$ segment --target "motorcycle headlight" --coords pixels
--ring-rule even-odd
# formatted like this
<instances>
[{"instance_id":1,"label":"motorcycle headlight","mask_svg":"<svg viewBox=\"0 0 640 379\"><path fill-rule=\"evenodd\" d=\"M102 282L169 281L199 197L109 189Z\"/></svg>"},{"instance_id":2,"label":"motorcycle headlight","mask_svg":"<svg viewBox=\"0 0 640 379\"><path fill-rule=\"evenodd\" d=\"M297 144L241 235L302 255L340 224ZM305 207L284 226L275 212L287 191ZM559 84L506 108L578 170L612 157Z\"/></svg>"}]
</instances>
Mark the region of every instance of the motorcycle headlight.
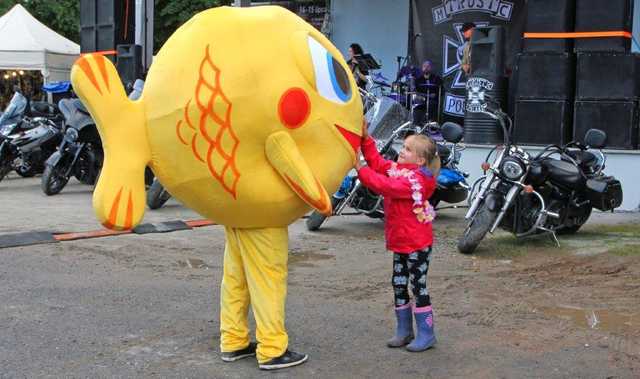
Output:
<instances>
[{"instance_id":1,"label":"motorcycle headlight","mask_svg":"<svg viewBox=\"0 0 640 379\"><path fill-rule=\"evenodd\" d=\"M506 158L503 162L501 168L501 173L507 178L514 181L520 179L524 174L525 170L523 164L517 160L513 158Z\"/></svg>"},{"instance_id":2,"label":"motorcycle headlight","mask_svg":"<svg viewBox=\"0 0 640 379\"><path fill-rule=\"evenodd\" d=\"M78 138L78 132L76 129L72 128L67 128L66 133L66 137L71 141L76 141Z\"/></svg>"}]
</instances>

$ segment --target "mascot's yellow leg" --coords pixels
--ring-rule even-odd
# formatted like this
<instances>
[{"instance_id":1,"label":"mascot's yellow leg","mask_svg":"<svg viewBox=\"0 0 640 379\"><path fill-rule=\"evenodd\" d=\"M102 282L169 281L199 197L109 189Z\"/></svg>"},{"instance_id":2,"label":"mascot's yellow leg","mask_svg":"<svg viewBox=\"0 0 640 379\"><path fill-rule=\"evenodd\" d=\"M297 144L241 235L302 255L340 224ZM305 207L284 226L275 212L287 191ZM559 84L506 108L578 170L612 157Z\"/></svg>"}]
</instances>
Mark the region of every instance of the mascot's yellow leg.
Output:
<instances>
[{"instance_id":1,"label":"mascot's yellow leg","mask_svg":"<svg viewBox=\"0 0 640 379\"><path fill-rule=\"evenodd\" d=\"M226 227L226 246L224 256L224 269L221 293L221 351L228 352L243 349L249 344L247 317L248 305L251 303L256 323L256 334L258 345L256 354L259 362L265 362L283 354L288 347L288 336L285 329L285 306L287 287L288 233L287 228L272 228L246 229Z\"/></svg>"}]
</instances>

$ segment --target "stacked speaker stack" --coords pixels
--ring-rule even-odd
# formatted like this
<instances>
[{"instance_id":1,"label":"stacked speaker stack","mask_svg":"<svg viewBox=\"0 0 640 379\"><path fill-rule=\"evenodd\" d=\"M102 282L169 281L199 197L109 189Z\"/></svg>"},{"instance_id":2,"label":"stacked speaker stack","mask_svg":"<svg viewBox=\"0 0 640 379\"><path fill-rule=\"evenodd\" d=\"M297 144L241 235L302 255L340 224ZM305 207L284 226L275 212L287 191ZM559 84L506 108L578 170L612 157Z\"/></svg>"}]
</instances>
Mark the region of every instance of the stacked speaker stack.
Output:
<instances>
[{"instance_id":1,"label":"stacked speaker stack","mask_svg":"<svg viewBox=\"0 0 640 379\"><path fill-rule=\"evenodd\" d=\"M467 98L466 102L467 108L465 113L464 126L465 131L464 138L466 143L497 143L503 141L502 129L496 120L483 113L474 111L473 104L478 102L483 94L489 95L499 103L503 109L506 109L506 101L508 90L507 79L504 75L505 33L503 26L491 26L489 27L476 27L471 38L471 62L472 72L467 79Z\"/></svg>"},{"instance_id":2,"label":"stacked speaker stack","mask_svg":"<svg viewBox=\"0 0 640 379\"><path fill-rule=\"evenodd\" d=\"M135 37L135 0L80 0L80 23L81 49L82 53L97 52L102 52L116 63L116 67L127 90L131 89L134 81L143 75L141 46L134 45Z\"/></svg>"},{"instance_id":3,"label":"stacked speaker stack","mask_svg":"<svg viewBox=\"0 0 640 379\"><path fill-rule=\"evenodd\" d=\"M597 128L606 132L608 137L607 147L618 149L636 149L638 145L638 106L640 69L638 55L631 53L631 39L623 37L580 39L576 41L577 60L576 79L576 94L574 114L574 139L581 140L588 129ZM632 0L578 0L576 6L576 31L631 31L632 23Z\"/></svg>"},{"instance_id":4,"label":"stacked speaker stack","mask_svg":"<svg viewBox=\"0 0 640 379\"><path fill-rule=\"evenodd\" d=\"M550 38L546 39L524 38L523 52L518 55L516 70L517 86L515 112L514 140L518 143L534 145L561 144L574 140L582 141L587 130L597 128L605 131L608 136L608 147L618 149L634 149L638 147L638 108L640 67L637 55L630 52L631 39L621 34L631 31L632 15L632 0L528 0L527 33L598 33L607 32L610 37L584 38L579 34L573 39Z\"/></svg>"},{"instance_id":5,"label":"stacked speaker stack","mask_svg":"<svg viewBox=\"0 0 640 379\"><path fill-rule=\"evenodd\" d=\"M575 87L575 58L572 39L524 39L523 52L517 56L516 71L516 98L513 136L515 143L533 145L560 144L568 142L571 138L572 105ZM526 31L532 33L560 33L573 32L576 0L529 0L527 4L527 14Z\"/></svg>"},{"instance_id":6,"label":"stacked speaker stack","mask_svg":"<svg viewBox=\"0 0 640 379\"><path fill-rule=\"evenodd\" d=\"M134 44L135 12L135 1L129 0L80 0L80 28L81 50L84 53L100 51L115 51L118 44Z\"/></svg>"}]
</instances>

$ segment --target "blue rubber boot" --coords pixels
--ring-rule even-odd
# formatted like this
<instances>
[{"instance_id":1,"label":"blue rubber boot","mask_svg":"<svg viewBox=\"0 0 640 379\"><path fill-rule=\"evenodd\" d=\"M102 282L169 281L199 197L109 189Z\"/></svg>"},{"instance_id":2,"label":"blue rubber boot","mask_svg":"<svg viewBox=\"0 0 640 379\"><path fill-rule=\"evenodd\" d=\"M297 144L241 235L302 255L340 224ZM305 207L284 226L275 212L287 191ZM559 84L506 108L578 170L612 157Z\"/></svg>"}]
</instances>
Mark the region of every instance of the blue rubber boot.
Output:
<instances>
[{"instance_id":1,"label":"blue rubber boot","mask_svg":"<svg viewBox=\"0 0 640 379\"><path fill-rule=\"evenodd\" d=\"M406 346L410 342L411 342L414 336L413 328L412 308L410 303L400 307L397 307L395 311L397 323L396 334L387 342L387 346L393 348Z\"/></svg>"},{"instance_id":2,"label":"blue rubber boot","mask_svg":"<svg viewBox=\"0 0 640 379\"><path fill-rule=\"evenodd\" d=\"M436 341L434 330L432 306L427 306L425 307L415 308L414 312L415 320L416 320L417 336L410 344L406 346L407 351L418 352L426 350L434 346Z\"/></svg>"}]
</instances>

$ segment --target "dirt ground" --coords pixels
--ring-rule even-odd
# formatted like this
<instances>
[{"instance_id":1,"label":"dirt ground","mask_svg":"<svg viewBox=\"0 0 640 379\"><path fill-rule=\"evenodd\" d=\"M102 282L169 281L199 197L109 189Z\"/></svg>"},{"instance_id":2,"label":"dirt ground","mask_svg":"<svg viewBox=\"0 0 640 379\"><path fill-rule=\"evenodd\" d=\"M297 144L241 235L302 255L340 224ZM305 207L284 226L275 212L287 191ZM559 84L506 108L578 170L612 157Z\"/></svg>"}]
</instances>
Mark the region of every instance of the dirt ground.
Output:
<instances>
[{"instance_id":1,"label":"dirt ground","mask_svg":"<svg viewBox=\"0 0 640 379\"><path fill-rule=\"evenodd\" d=\"M394 322L391 285L391 256L384 248L382 223L362 216L332 217L318 233L307 232L303 219L290 226L290 265L287 322L291 349L310 354L310 360L302 366L275 373L260 372L254 359L224 364L219 357L219 286L222 272L223 230L218 226L161 234L130 235L15 248L0 249L0 378L66 377L79 378L249 378L253 377L384 378L398 377L439 378L640 378L640 217L637 213L595 214L581 233L560 239L560 248L547 236L518 240L501 232L484 242L475 256L464 256L455 251L455 242L463 227L462 210L441 210L435 224L437 242L429 276L438 344L427 352L415 353L385 348L385 341L393 334ZM0 182L0 235L34 230L63 232L99 229L92 213L90 188L73 182L59 195L48 199L39 189L39 178L24 179L13 177ZM197 215L172 201L158 211L148 211L144 222L199 219Z\"/></svg>"}]
</instances>

